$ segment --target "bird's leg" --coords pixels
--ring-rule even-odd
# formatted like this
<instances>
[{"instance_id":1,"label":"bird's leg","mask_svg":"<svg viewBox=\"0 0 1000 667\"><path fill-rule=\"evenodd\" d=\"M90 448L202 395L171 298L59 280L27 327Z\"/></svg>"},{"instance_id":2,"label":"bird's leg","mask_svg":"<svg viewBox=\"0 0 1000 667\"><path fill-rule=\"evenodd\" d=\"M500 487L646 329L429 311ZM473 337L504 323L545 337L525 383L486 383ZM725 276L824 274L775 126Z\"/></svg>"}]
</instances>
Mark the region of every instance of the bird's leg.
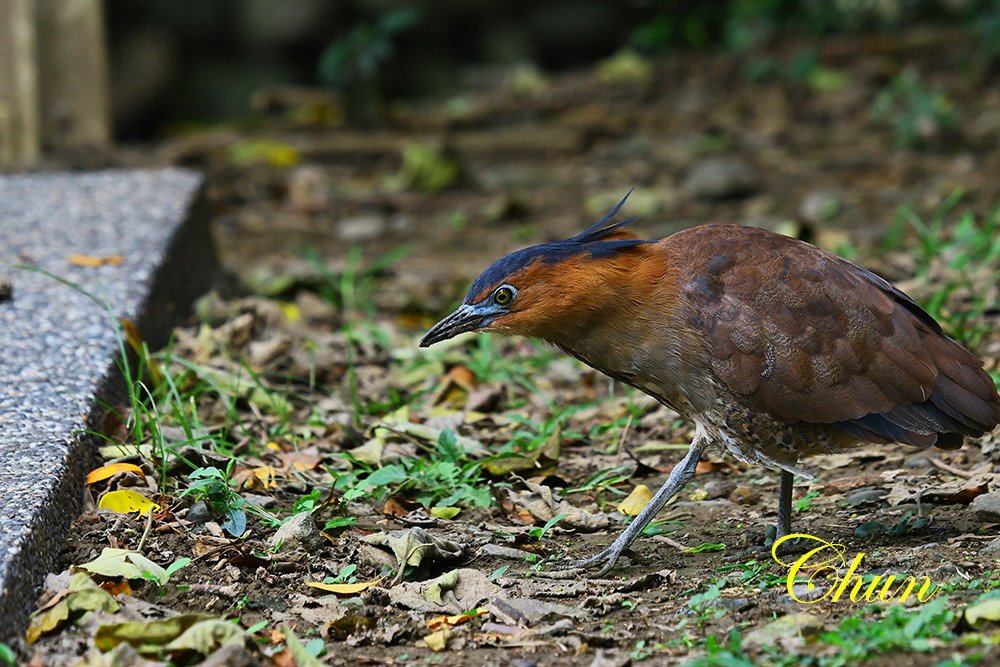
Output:
<instances>
[{"instance_id":1,"label":"bird's leg","mask_svg":"<svg viewBox=\"0 0 1000 667\"><path fill-rule=\"evenodd\" d=\"M765 530L765 540L763 549L771 549L776 541L791 534L791 503L793 492L794 474L781 469L779 480L778 507L776 525L768 525ZM801 551L808 544L799 537L782 543L779 548L779 553L795 553ZM761 545L751 547L750 551L759 553L762 549Z\"/></svg>"},{"instance_id":2,"label":"bird's leg","mask_svg":"<svg viewBox=\"0 0 1000 667\"><path fill-rule=\"evenodd\" d=\"M780 474L778 502L777 526L775 540L779 539L791 533L791 507L794 479L794 474L785 470L781 470Z\"/></svg>"},{"instance_id":3,"label":"bird's leg","mask_svg":"<svg viewBox=\"0 0 1000 667\"><path fill-rule=\"evenodd\" d=\"M612 544L591 558L570 563L569 567L584 568L603 563L598 575L605 574L614 566L621 555L638 537L655 516L663 507L692 477L707 443L696 437L685 457L673 468L665 482L649 502Z\"/></svg>"}]
</instances>

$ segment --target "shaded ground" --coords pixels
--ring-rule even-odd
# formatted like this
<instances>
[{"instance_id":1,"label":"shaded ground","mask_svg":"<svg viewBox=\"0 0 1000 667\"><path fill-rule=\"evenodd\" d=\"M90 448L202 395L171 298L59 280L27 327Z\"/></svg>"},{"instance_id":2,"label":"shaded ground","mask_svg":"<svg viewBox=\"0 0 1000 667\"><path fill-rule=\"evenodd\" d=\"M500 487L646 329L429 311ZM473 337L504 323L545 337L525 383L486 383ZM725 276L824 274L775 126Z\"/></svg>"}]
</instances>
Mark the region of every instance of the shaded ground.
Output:
<instances>
[{"instance_id":1,"label":"shaded ground","mask_svg":"<svg viewBox=\"0 0 1000 667\"><path fill-rule=\"evenodd\" d=\"M95 484L92 495L120 487L142 491L160 503L143 542L144 521L93 508L77 521L64 554L66 566L91 561L106 546L137 549L162 566L190 557L163 587L138 578L117 617L95 617L36 643L42 665L84 653L99 624L129 616L149 620L170 610L239 619L267 664L292 664L288 629L328 664L673 664L703 657L703 664L898 664L901 651L912 664L992 664L988 627L959 622L965 607L999 585L997 528L967 506L992 483L1000 458L997 435L953 453L880 446L807 462L817 479L796 485L795 528L866 554L860 573L926 575L943 588L923 610L873 609L843 601L804 605L789 598L784 569L758 548L777 501L775 475L714 456L637 546L641 563L626 562L607 578L559 578L554 560L586 556L608 542L626 522L618 506L641 483L655 489L686 448L691 429L668 411L539 345L484 338L418 351L415 341L490 260L512 248L576 233L636 185L628 212L642 216L638 231L653 237L693 224L737 221L798 235L863 262L908 290L978 350L994 373L1000 368L995 205L1000 199L1000 91L996 74L972 66L955 35L915 32L895 42L827 44L817 65L798 71L799 47L743 59L677 58L657 66L648 80L600 82L590 72L526 86L484 76L481 90L440 105L396 110L394 127L364 132L270 119L252 132L215 128L166 142L150 160L204 164L210 176L218 242L232 283L200 303L197 323L177 331L171 351L154 357L167 378L155 390L159 419L139 405L121 408L129 420L105 424L108 439L151 447L124 458L145 470ZM915 114L919 147L898 147L917 102L907 101L882 124L871 120L872 102L906 62L920 71L919 91L946 93L958 120ZM399 574L399 558L369 541L409 535L403 559L428 540L444 540ZM275 544L269 518L304 513L305 526ZM331 584L379 583L332 597L304 584L332 578ZM430 619L484 609L476 618L450 618L436 636ZM449 177L451 159L460 176L441 193L420 192ZM430 583L458 569L442 582L441 604L425 597ZM802 614L791 628L763 627L789 614ZM196 653L176 650L178 664L197 663Z\"/></svg>"}]
</instances>

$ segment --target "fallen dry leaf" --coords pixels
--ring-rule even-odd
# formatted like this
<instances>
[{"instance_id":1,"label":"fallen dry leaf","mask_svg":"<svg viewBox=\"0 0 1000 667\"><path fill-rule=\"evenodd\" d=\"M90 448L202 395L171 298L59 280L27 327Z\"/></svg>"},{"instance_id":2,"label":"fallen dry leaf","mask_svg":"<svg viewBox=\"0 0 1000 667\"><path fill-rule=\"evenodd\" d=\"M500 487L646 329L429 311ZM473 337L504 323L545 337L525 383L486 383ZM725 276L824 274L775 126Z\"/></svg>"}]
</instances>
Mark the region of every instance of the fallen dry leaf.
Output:
<instances>
[{"instance_id":1,"label":"fallen dry leaf","mask_svg":"<svg viewBox=\"0 0 1000 667\"><path fill-rule=\"evenodd\" d=\"M118 490L111 491L101 496L98 507L122 514L129 514L137 512L141 515L145 515L152 510L159 510L160 506L141 494L130 490Z\"/></svg>"},{"instance_id":2,"label":"fallen dry leaf","mask_svg":"<svg viewBox=\"0 0 1000 667\"><path fill-rule=\"evenodd\" d=\"M91 485L103 480L124 472L132 472L142 477L143 475L142 469L136 465L128 463L112 463L100 467L91 471L87 476L85 481L86 485Z\"/></svg>"},{"instance_id":3,"label":"fallen dry leaf","mask_svg":"<svg viewBox=\"0 0 1000 667\"><path fill-rule=\"evenodd\" d=\"M124 256L116 255L99 257L77 254L69 254L66 259L69 263L78 266L86 267L117 266L122 265L125 261Z\"/></svg>"},{"instance_id":4,"label":"fallen dry leaf","mask_svg":"<svg viewBox=\"0 0 1000 667\"><path fill-rule=\"evenodd\" d=\"M449 633L447 627L445 627L424 637L423 640L426 646L431 650L435 652L439 652L445 650Z\"/></svg>"},{"instance_id":5,"label":"fallen dry leaf","mask_svg":"<svg viewBox=\"0 0 1000 667\"><path fill-rule=\"evenodd\" d=\"M648 505L653 495L650 489L647 485L641 484L634 487L630 494L619 504L618 508L620 512L626 516L636 516Z\"/></svg>"},{"instance_id":6,"label":"fallen dry leaf","mask_svg":"<svg viewBox=\"0 0 1000 667\"><path fill-rule=\"evenodd\" d=\"M352 596L377 585L383 581L384 577L378 579L366 582L352 583L342 583L328 584L320 582L305 582L305 585L321 590L339 595L345 595Z\"/></svg>"},{"instance_id":7,"label":"fallen dry leaf","mask_svg":"<svg viewBox=\"0 0 1000 667\"><path fill-rule=\"evenodd\" d=\"M469 612L465 613L447 616L437 616L427 621L428 630L435 631L439 630L445 626L453 626L462 624L480 616L489 614L489 608L481 607L483 608L477 608Z\"/></svg>"}]
</instances>

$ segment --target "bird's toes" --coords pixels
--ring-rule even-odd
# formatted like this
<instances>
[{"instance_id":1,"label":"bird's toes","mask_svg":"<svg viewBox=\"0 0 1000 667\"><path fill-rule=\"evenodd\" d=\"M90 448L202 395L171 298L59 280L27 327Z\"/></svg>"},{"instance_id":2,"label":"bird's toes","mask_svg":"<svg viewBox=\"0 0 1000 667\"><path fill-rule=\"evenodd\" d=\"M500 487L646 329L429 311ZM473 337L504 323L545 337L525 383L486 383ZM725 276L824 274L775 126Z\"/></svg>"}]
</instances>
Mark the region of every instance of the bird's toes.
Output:
<instances>
[{"instance_id":1,"label":"bird's toes","mask_svg":"<svg viewBox=\"0 0 1000 667\"><path fill-rule=\"evenodd\" d=\"M570 561L559 565L560 569L569 570L584 570L599 566L598 575L605 574L615 566L623 552L609 548L607 548L591 557L584 559Z\"/></svg>"},{"instance_id":2,"label":"bird's toes","mask_svg":"<svg viewBox=\"0 0 1000 667\"><path fill-rule=\"evenodd\" d=\"M815 542L811 542L802 538L795 538L793 539L787 539L783 541L778 545L777 552L780 555L787 555L804 553L809 549L815 547ZM773 541L770 546L773 547Z\"/></svg>"},{"instance_id":3,"label":"bird's toes","mask_svg":"<svg viewBox=\"0 0 1000 667\"><path fill-rule=\"evenodd\" d=\"M603 562L605 554L602 552L590 558L573 560L558 564L559 569L570 570L581 570L591 568L598 564Z\"/></svg>"}]
</instances>

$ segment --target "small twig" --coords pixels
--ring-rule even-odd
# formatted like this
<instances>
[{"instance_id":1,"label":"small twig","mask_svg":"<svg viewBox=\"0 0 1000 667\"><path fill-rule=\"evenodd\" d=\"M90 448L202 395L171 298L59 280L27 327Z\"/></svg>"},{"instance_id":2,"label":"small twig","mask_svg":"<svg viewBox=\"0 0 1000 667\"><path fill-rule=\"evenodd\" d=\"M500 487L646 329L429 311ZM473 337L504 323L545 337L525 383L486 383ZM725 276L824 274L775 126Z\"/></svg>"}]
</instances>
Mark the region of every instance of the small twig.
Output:
<instances>
[{"instance_id":1,"label":"small twig","mask_svg":"<svg viewBox=\"0 0 1000 667\"><path fill-rule=\"evenodd\" d=\"M669 537L662 535L653 535L650 539L654 541L664 543L668 545L681 551L684 551L688 549L688 547Z\"/></svg>"},{"instance_id":2,"label":"small twig","mask_svg":"<svg viewBox=\"0 0 1000 667\"><path fill-rule=\"evenodd\" d=\"M141 553L150 534L153 522L153 513L151 508L147 513L147 519L144 531L137 546L136 551Z\"/></svg>"},{"instance_id":3,"label":"small twig","mask_svg":"<svg viewBox=\"0 0 1000 667\"><path fill-rule=\"evenodd\" d=\"M937 458L932 458L931 463L939 469L954 475L967 480L972 478L975 474L957 468Z\"/></svg>"}]
</instances>

